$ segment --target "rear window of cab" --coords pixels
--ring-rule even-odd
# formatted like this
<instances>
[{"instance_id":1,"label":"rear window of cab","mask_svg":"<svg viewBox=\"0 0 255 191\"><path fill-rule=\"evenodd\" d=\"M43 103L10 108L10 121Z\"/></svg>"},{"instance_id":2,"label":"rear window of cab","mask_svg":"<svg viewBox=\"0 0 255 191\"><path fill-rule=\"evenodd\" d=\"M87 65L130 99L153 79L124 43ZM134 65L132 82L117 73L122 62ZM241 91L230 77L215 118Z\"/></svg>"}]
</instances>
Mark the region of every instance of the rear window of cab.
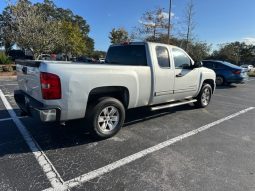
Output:
<instances>
[{"instance_id":1,"label":"rear window of cab","mask_svg":"<svg viewBox=\"0 0 255 191\"><path fill-rule=\"evenodd\" d=\"M147 66L147 61L146 50L145 45L122 45L118 46L114 46L110 47L107 53L106 59L105 62L107 64L116 65L120 65L139 66Z\"/></svg>"}]
</instances>

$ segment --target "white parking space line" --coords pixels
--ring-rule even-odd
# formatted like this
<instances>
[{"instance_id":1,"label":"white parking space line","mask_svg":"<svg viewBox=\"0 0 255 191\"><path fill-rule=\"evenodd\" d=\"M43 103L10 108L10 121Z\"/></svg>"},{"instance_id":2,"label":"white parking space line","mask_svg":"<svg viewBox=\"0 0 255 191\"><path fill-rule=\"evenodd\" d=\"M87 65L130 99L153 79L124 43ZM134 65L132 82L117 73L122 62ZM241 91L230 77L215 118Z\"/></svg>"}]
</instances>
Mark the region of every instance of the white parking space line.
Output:
<instances>
[{"instance_id":1,"label":"white parking space line","mask_svg":"<svg viewBox=\"0 0 255 191\"><path fill-rule=\"evenodd\" d=\"M10 79L4 79L0 77L0 82L6 82L10 83L8 82L12 83L13 81L13 83L17 82L17 79L16 78Z\"/></svg>"},{"instance_id":2,"label":"white parking space line","mask_svg":"<svg viewBox=\"0 0 255 191\"><path fill-rule=\"evenodd\" d=\"M194 130L161 143L157 145L141 151L132 155L126 157L110 164L98 169L85 174L78 177L65 182L64 183L65 187L70 188L70 189L79 186L84 183L101 176L114 170L146 156L157 151L181 141L184 139L188 138L213 127L231 119L255 109L254 107L250 107L248 108L240 111L236 113L223 118ZM55 189L53 188L49 188L47 189L43 191L51 191Z\"/></svg>"},{"instance_id":3,"label":"white parking space line","mask_svg":"<svg viewBox=\"0 0 255 191\"><path fill-rule=\"evenodd\" d=\"M14 97L14 94L6 94L3 96L8 97Z\"/></svg>"},{"instance_id":4,"label":"white parking space line","mask_svg":"<svg viewBox=\"0 0 255 191\"><path fill-rule=\"evenodd\" d=\"M5 119L0 119L0 122L9 121L13 119L11 118L3 118Z\"/></svg>"},{"instance_id":5,"label":"white parking space line","mask_svg":"<svg viewBox=\"0 0 255 191\"><path fill-rule=\"evenodd\" d=\"M16 83L14 84L8 84L0 85L0 87L7 86L18 86L18 84Z\"/></svg>"},{"instance_id":6,"label":"white parking space line","mask_svg":"<svg viewBox=\"0 0 255 191\"><path fill-rule=\"evenodd\" d=\"M50 182L51 185L54 190L64 190L68 189L64 187L64 182L55 168L38 144L17 116L12 107L4 95L1 89L0 90L0 96L7 110L11 117L11 118L17 127L20 133L24 139L26 143L31 150L42 169Z\"/></svg>"},{"instance_id":7,"label":"white parking space line","mask_svg":"<svg viewBox=\"0 0 255 191\"><path fill-rule=\"evenodd\" d=\"M3 118L5 119L0 119L0 122L7 121L9 121L13 119L11 118ZM24 116L22 117L18 117L19 119L26 118L28 116Z\"/></svg>"}]
</instances>

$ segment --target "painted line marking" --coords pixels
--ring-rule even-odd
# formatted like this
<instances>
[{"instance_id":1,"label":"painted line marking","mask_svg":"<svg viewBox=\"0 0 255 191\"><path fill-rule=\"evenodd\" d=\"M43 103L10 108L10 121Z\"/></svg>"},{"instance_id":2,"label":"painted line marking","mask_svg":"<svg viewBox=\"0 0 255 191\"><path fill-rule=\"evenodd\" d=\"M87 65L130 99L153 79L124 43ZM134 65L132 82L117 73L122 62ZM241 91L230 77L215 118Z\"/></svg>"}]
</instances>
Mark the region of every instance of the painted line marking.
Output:
<instances>
[{"instance_id":1,"label":"painted line marking","mask_svg":"<svg viewBox=\"0 0 255 191\"><path fill-rule=\"evenodd\" d=\"M0 76L0 81L3 82L16 82L16 76L15 78L11 78L7 79Z\"/></svg>"},{"instance_id":2,"label":"painted line marking","mask_svg":"<svg viewBox=\"0 0 255 191\"><path fill-rule=\"evenodd\" d=\"M3 102L3 103L11 117L11 118L17 127L20 133L24 139L26 143L34 155L37 161L41 167L49 181L51 185L54 190L67 190L66 186L65 188L64 186L64 182L55 168L38 144L17 116L12 107L8 101L5 97L1 89L0 90L0 96Z\"/></svg>"},{"instance_id":3,"label":"painted line marking","mask_svg":"<svg viewBox=\"0 0 255 191\"><path fill-rule=\"evenodd\" d=\"M2 118L4 119L0 119L0 122L14 120L11 118ZM27 116L24 116L20 117L16 117L20 119L27 118Z\"/></svg>"},{"instance_id":4,"label":"painted line marking","mask_svg":"<svg viewBox=\"0 0 255 191\"><path fill-rule=\"evenodd\" d=\"M3 84L5 85L0 85L1 87L6 86L18 86L18 84Z\"/></svg>"},{"instance_id":5,"label":"painted line marking","mask_svg":"<svg viewBox=\"0 0 255 191\"><path fill-rule=\"evenodd\" d=\"M240 111L236 113L223 118L194 130L166 141L161 143L157 145L141 151L132 155L126 157L96 170L92 171L80 176L65 182L64 183L65 187L69 188L70 189L79 186L84 183L101 176L114 170L130 163L162 149L169 146L181 141L184 139L188 138L213 127L231 119L255 109L255 107L250 107L248 108ZM53 188L49 188L45 190L43 191L52 191L55 189Z\"/></svg>"},{"instance_id":6,"label":"painted line marking","mask_svg":"<svg viewBox=\"0 0 255 191\"><path fill-rule=\"evenodd\" d=\"M14 97L14 94L6 94L3 96L8 97Z\"/></svg>"}]
</instances>

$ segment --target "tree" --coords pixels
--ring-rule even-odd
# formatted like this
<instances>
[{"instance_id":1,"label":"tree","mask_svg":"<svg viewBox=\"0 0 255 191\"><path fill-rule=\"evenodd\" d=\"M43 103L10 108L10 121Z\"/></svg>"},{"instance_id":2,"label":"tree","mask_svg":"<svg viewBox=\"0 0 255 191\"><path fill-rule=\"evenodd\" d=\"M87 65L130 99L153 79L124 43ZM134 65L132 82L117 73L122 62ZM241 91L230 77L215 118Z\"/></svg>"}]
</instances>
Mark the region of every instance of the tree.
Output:
<instances>
[{"instance_id":1,"label":"tree","mask_svg":"<svg viewBox=\"0 0 255 191\"><path fill-rule=\"evenodd\" d=\"M3 32L4 24L3 26L4 19L3 21L3 16L4 15L0 14L0 47L5 45L4 44L3 40L4 42L3 37Z\"/></svg>"},{"instance_id":2,"label":"tree","mask_svg":"<svg viewBox=\"0 0 255 191\"><path fill-rule=\"evenodd\" d=\"M89 32L90 32L89 26L84 18L78 15L76 15L69 9L65 9L57 7L52 0L44 0L44 2L42 3L36 3L35 6L36 6L43 12L47 13L47 16L53 19L60 21L65 21L74 23L78 25L82 34L85 36L83 37L87 37Z\"/></svg>"},{"instance_id":3,"label":"tree","mask_svg":"<svg viewBox=\"0 0 255 191\"><path fill-rule=\"evenodd\" d=\"M36 59L40 54L45 53L51 53L58 45L62 39L60 38L59 33L59 26L58 22L52 21L47 19L46 13L41 11L37 6L33 6L29 1L20 0L16 5L11 7L12 19L12 25L15 29L14 39L18 46L24 49L30 50L34 55Z\"/></svg>"},{"instance_id":4,"label":"tree","mask_svg":"<svg viewBox=\"0 0 255 191\"><path fill-rule=\"evenodd\" d=\"M205 42L195 42L193 43L192 43L188 46L190 47L188 51L189 55L194 59L192 60L198 61L202 61L204 59L208 58L210 55L211 48L211 44L209 44Z\"/></svg>"},{"instance_id":5,"label":"tree","mask_svg":"<svg viewBox=\"0 0 255 191\"><path fill-rule=\"evenodd\" d=\"M65 9L57 7L52 0L44 0L44 3L39 3L35 4L35 6L39 7L40 10L47 13L48 18L55 20L59 22L67 22L72 23L80 28L79 29L79 30L83 37L85 42L86 50L84 53L85 54L90 55L93 53L94 49L94 40L88 36L89 32L90 32L90 28L85 19L82 17L78 15L76 15L69 9ZM80 53L78 52L75 54L77 55ZM76 31L77 33L78 31L78 30ZM77 50L79 49L78 47Z\"/></svg>"},{"instance_id":6,"label":"tree","mask_svg":"<svg viewBox=\"0 0 255 191\"><path fill-rule=\"evenodd\" d=\"M145 12L141 18L139 22L140 24L136 30L135 34L134 35L136 39L138 35L138 38L154 40L164 34L167 34L168 26L169 26L168 22L169 14L165 12L163 8L157 8L156 10L150 11Z\"/></svg>"},{"instance_id":7,"label":"tree","mask_svg":"<svg viewBox=\"0 0 255 191\"><path fill-rule=\"evenodd\" d=\"M59 8L54 4L52 0L46 0L42 3L33 4L27 0L17 0L16 4L7 7L0 17L0 24L1 28L0 35L0 42L5 45L7 51L9 49L15 44L25 50L29 50L33 52L36 59L40 53L63 53L63 51L67 51L67 47L70 52L69 54L77 55L84 54L92 54L94 47L94 40L88 36L89 31L89 26L83 18L78 15L74 15L71 10ZM72 38L67 38L73 47L71 51L69 44L66 44L66 36L68 30L69 37L72 35ZM70 22L74 28L70 32ZM75 43L72 39L76 39L79 43ZM63 46L64 43L68 46ZM68 27L66 29L62 26Z\"/></svg>"},{"instance_id":8,"label":"tree","mask_svg":"<svg viewBox=\"0 0 255 191\"><path fill-rule=\"evenodd\" d=\"M129 36L127 31L123 28L115 29L114 27L110 33L109 38L112 44L118 44L129 40Z\"/></svg>"},{"instance_id":9,"label":"tree","mask_svg":"<svg viewBox=\"0 0 255 191\"><path fill-rule=\"evenodd\" d=\"M94 50L94 40L93 39L89 37L85 37L84 39L85 39L86 52L85 53L86 55L91 56L93 54Z\"/></svg>"},{"instance_id":10,"label":"tree","mask_svg":"<svg viewBox=\"0 0 255 191\"><path fill-rule=\"evenodd\" d=\"M238 42L233 42L231 43L221 44L219 50L213 52L213 53L211 56L211 58L216 59L228 61L238 65L245 63L252 63L254 60L254 54L255 46L251 45L248 45L244 43Z\"/></svg>"},{"instance_id":11,"label":"tree","mask_svg":"<svg viewBox=\"0 0 255 191\"><path fill-rule=\"evenodd\" d=\"M78 24L69 22L67 21L63 21L60 25L60 31L59 35L61 36L61 39L66 39L62 41L61 42L59 47L61 51L67 55L76 56L80 56L86 53L87 51L86 43L85 39L84 39L79 27Z\"/></svg>"},{"instance_id":12,"label":"tree","mask_svg":"<svg viewBox=\"0 0 255 191\"><path fill-rule=\"evenodd\" d=\"M195 27L194 18L195 13L194 8L194 4L193 0L188 0L188 2L185 9L184 18L184 35L186 39L186 43L185 50L188 51L189 49L189 44L192 39L193 32Z\"/></svg>"},{"instance_id":13,"label":"tree","mask_svg":"<svg viewBox=\"0 0 255 191\"><path fill-rule=\"evenodd\" d=\"M9 6L4 9L2 14L0 14L0 46L4 46L7 53L11 50L11 47L15 44L14 37L14 31L16 27L12 23L11 10Z\"/></svg>"},{"instance_id":14,"label":"tree","mask_svg":"<svg viewBox=\"0 0 255 191\"><path fill-rule=\"evenodd\" d=\"M99 51L97 50L93 52L92 57L97 60L99 60L101 58L105 58L106 56L106 52L104 51Z\"/></svg>"},{"instance_id":15,"label":"tree","mask_svg":"<svg viewBox=\"0 0 255 191\"><path fill-rule=\"evenodd\" d=\"M255 46L253 45L248 45L244 43L241 43L240 58L240 64L254 64L255 62Z\"/></svg>"}]
</instances>

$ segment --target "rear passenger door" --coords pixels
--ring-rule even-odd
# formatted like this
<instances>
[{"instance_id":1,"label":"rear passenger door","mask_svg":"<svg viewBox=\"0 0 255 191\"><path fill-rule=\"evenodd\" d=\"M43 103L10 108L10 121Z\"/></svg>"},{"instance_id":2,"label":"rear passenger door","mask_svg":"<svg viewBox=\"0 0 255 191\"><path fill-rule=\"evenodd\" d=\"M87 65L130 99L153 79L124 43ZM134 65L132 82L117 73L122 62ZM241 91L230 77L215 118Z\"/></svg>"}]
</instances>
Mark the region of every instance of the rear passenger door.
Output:
<instances>
[{"instance_id":1,"label":"rear passenger door","mask_svg":"<svg viewBox=\"0 0 255 191\"><path fill-rule=\"evenodd\" d=\"M173 49L172 47L172 52L174 63L174 75L175 79L174 84L174 98L177 100L183 99L189 97L191 97L195 95L198 89L199 79L200 77L199 72L199 68L197 68L193 69L191 66L193 61L191 59L186 52L181 49L174 47Z\"/></svg>"},{"instance_id":2,"label":"rear passenger door","mask_svg":"<svg viewBox=\"0 0 255 191\"><path fill-rule=\"evenodd\" d=\"M153 61L154 65L154 84L155 82L154 89L154 95L153 104L163 103L166 102L173 101L174 79L174 71L171 64L170 50L169 46L165 45L156 45L156 44L152 46L154 55L153 57L155 60Z\"/></svg>"}]
</instances>

